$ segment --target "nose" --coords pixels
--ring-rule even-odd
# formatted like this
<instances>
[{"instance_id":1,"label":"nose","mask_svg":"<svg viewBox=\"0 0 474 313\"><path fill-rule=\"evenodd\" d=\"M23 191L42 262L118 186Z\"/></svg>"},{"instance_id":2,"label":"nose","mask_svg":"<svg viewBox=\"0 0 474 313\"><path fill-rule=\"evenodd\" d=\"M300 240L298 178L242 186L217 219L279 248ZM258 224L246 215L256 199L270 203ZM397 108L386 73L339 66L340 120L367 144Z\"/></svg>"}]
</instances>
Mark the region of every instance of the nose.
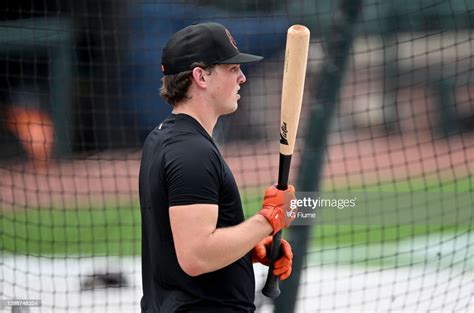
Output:
<instances>
[{"instance_id":1,"label":"nose","mask_svg":"<svg viewBox=\"0 0 474 313\"><path fill-rule=\"evenodd\" d=\"M241 84L245 83L246 81L246 77L242 71L243 70L239 69L240 73L240 75L238 77L238 83Z\"/></svg>"}]
</instances>

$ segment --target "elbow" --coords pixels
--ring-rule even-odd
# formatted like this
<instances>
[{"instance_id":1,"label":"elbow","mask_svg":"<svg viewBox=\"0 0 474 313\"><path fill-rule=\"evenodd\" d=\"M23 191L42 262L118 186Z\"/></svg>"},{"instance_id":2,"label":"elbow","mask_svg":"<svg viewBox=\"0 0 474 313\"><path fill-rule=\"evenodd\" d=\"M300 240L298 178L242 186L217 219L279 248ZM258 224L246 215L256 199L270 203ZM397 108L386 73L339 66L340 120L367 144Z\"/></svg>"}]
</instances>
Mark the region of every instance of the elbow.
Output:
<instances>
[{"instance_id":1,"label":"elbow","mask_svg":"<svg viewBox=\"0 0 474 313\"><path fill-rule=\"evenodd\" d=\"M196 266L192 265L188 266L181 266L182 270L188 275L192 277L195 277L205 273L203 270Z\"/></svg>"},{"instance_id":2,"label":"elbow","mask_svg":"<svg viewBox=\"0 0 474 313\"><path fill-rule=\"evenodd\" d=\"M198 276L207 272L203 263L199 261L195 258L179 258L178 256L178 262L182 270L188 275L192 277L194 277Z\"/></svg>"}]
</instances>

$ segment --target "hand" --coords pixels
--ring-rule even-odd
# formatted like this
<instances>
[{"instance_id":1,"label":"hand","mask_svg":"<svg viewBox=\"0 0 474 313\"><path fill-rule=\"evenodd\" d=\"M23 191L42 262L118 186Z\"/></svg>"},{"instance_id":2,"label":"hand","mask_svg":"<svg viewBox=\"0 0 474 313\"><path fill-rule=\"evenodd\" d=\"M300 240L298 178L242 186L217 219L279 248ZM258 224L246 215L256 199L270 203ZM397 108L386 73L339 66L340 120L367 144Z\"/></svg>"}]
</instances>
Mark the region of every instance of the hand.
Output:
<instances>
[{"instance_id":1,"label":"hand","mask_svg":"<svg viewBox=\"0 0 474 313\"><path fill-rule=\"evenodd\" d=\"M284 191L277 189L274 184L266 189L265 194L264 201L261 210L257 213L264 216L273 228L273 235L279 231L284 228L288 227L295 218L296 214L297 208L291 208L290 205L291 200L295 199L295 188L291 185L288 186L287 190Z\"/></svg>"},{"instance_id":2,"label":"hand","mask_svg":"<svg viewBox=\"0 0 474 313\"><path fill-rule=\"evenodd\" d=\"M292 271L292 261L293 255L291 247L289 243L285 240L281 238L280 253L280 258L275 261L274 265L273 274L279 277L280 280L284 280L288 278ZM252 251L252 261L255 263L260 263L268 266L270 261L269 258L269 253L273 238L272 236L266 237L257 244Z\"/></svg>"}]
</instances>

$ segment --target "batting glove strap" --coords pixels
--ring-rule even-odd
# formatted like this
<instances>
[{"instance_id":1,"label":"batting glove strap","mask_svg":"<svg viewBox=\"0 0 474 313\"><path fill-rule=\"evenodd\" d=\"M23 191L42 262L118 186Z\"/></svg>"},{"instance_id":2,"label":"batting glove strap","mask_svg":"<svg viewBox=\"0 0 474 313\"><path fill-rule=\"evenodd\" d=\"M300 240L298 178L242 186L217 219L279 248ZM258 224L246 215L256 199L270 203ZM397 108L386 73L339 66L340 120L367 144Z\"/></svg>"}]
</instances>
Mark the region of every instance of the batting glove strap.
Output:
<instances>
[{"instance_id":1,"label":"batting glove strap","mask_svg":"<svg viewBox=\"0 0 474 313\"><path fill-rule=\"evenodd\" d=\"M295 210L290 209L290 204L291 200L295 198L295 190L293 186L289 185L287 190L283 191L277 189L274 185L267 188L265 194L264 200L262 208L258 213L264 216L273 228L273 235L279 231L284 228L288 227L295 218Z\"/></svg>"}]
</instances>

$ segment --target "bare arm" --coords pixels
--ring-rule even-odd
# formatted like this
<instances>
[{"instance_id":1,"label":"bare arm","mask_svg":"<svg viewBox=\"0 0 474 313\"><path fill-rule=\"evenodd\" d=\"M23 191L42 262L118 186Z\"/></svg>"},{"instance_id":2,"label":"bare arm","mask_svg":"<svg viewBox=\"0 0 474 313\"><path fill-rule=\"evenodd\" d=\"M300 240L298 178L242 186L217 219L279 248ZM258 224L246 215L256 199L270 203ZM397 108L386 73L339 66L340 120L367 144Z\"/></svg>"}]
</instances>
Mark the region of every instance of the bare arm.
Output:
<instances>
[{"instance_id":1,"label":"bare arm","mask_svg":"<svg viewBox=\"0 0 474 313\"><path fill-rule=\"evenodd\" d=\"M220 269L234 262L242 257L247 253L262 239L266 236L272 233L272 227L265 217L258 214L235 226L223 228L216 228L218 213L218 209L217 205L205 204L193 204L195 205L174 206L170 208L170 220L177 257L180 265L184 272L191 276L195 276Z\"/></svg>"}]
</instances>

